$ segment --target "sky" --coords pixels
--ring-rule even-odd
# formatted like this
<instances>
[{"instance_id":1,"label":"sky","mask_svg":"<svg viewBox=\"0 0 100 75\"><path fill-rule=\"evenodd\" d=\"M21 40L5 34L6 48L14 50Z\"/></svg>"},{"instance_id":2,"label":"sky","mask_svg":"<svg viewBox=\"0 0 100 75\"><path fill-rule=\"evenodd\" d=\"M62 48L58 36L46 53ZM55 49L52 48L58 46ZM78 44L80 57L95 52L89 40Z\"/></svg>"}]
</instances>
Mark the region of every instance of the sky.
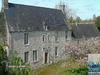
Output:
<instances>
[{"instance_id":1,"label":"sky","mask_svg":"<svg viewBox=\"0 0 100 75\"><path fill-rule=\"evenodd\" d=\"M28 5L37 6L51 8L55 8L56 3L57 4L61 1L65 2L68 7L78 16L83 20L92 18L94 14L97 16L99 16L100 14L100 0L8 0L10 4L11 3L21 4ZM0 9L1 11L2 1L2 0L0 0Z\"/></svg>"}]
</instances>

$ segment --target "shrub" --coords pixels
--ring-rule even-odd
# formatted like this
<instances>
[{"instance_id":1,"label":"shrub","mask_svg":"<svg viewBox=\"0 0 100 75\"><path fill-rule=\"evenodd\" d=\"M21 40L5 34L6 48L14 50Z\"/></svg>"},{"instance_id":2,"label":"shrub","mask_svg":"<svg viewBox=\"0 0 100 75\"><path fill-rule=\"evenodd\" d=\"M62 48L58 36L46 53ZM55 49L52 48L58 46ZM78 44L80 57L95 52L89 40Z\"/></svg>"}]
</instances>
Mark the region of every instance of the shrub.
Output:
<instances>
[{"instance_id":1,"label":"shrub","mask_svg":"<svg viewBox=\"0 0 100 75\"><path fill-rule=\"evenodd\" d=\"M6 51L4 51L3 46L0 42L0 75L5 75L6 71Z\"/></svg>"},{"instance_id":2,"label":"shrub","mask_svg":"<svg viewBox=\"0 0 100 75\"><path fill-rule=\"evenodd\" d=\"M75 69L69 70L71 73L77 73L83 75L88 75L88 70L87 66L82 66L80 67Z\"/></svg>"},{"instance_id":3,"label":"shrub","mask_svg":"<svg viewBox=\"0 0 100 75\"><path fill-rule=\"evenodd\" d=\"M30 65L27 63L23 62L23 61L19 56L18 58L18 54L15 50L14 55L11 62L12 63L12 67L10 69L9 67L8 75L30 75L31 69L30 70ZM24 68L20 67L22 66L26 66Z\"/></svg>"}]
</instances>

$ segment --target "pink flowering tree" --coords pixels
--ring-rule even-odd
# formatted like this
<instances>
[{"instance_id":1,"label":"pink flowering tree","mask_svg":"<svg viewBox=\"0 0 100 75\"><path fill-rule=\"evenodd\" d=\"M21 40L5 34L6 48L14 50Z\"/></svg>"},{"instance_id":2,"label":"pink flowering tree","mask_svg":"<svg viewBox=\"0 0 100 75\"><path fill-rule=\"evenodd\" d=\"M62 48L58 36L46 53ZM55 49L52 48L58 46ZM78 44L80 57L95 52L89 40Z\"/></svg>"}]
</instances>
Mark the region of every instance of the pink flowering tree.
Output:
<instances>
[{"instance_id":1,"label":"pink flowering tree","mask_svg":"<svg viewBox=\"0 0 100 75\"><path fill-rule=\"evenodd\" d=\"M74 57L72 58L76 61L80 61L87 62L88 56L88 54L92 54L97 53L95 54L100 53L100 37L95 37L97 38L88 39L90 40L78 41L73 41L66 45L62 53L62 55L67 52L68 53L69 53L71 57Z\"/></svg>"}]
</instances>

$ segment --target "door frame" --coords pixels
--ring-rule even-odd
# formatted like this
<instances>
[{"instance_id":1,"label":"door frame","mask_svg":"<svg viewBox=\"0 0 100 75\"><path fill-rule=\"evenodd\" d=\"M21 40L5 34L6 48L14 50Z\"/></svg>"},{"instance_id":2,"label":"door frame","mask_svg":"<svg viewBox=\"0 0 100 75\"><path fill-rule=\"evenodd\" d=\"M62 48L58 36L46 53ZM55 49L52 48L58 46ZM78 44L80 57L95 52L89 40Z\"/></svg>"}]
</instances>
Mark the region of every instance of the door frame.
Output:
<instances>
[{"instance_id":1,"label":"door frame","mask_svg":"<svg viewBox=\"0 0 100 75\"><path fill-rule=\"evenodd\" d=\"M43 63L45 64L50 63L49 62L49 52L45 52L43 54ZM45 63L45 54L47 53L47 62Z\"/></svg>"}]
</instances>

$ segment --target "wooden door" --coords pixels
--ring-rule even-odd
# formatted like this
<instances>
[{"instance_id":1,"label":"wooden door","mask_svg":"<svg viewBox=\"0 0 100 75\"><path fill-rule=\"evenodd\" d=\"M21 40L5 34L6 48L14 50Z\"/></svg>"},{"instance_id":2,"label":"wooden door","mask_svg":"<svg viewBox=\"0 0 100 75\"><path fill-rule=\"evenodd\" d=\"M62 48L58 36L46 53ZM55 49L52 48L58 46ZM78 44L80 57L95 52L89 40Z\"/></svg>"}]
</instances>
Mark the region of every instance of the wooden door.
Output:
<instances>
[{"instance_id":1,"label":"wooden door","mask_svg":"<svg viewBox=\"0 0 100 75\"><path fill-rule=\"evenodd\" d=\"M48 59L48 53L45 53L45 65L47 63Z\"/></svg>"}]
</instances>

